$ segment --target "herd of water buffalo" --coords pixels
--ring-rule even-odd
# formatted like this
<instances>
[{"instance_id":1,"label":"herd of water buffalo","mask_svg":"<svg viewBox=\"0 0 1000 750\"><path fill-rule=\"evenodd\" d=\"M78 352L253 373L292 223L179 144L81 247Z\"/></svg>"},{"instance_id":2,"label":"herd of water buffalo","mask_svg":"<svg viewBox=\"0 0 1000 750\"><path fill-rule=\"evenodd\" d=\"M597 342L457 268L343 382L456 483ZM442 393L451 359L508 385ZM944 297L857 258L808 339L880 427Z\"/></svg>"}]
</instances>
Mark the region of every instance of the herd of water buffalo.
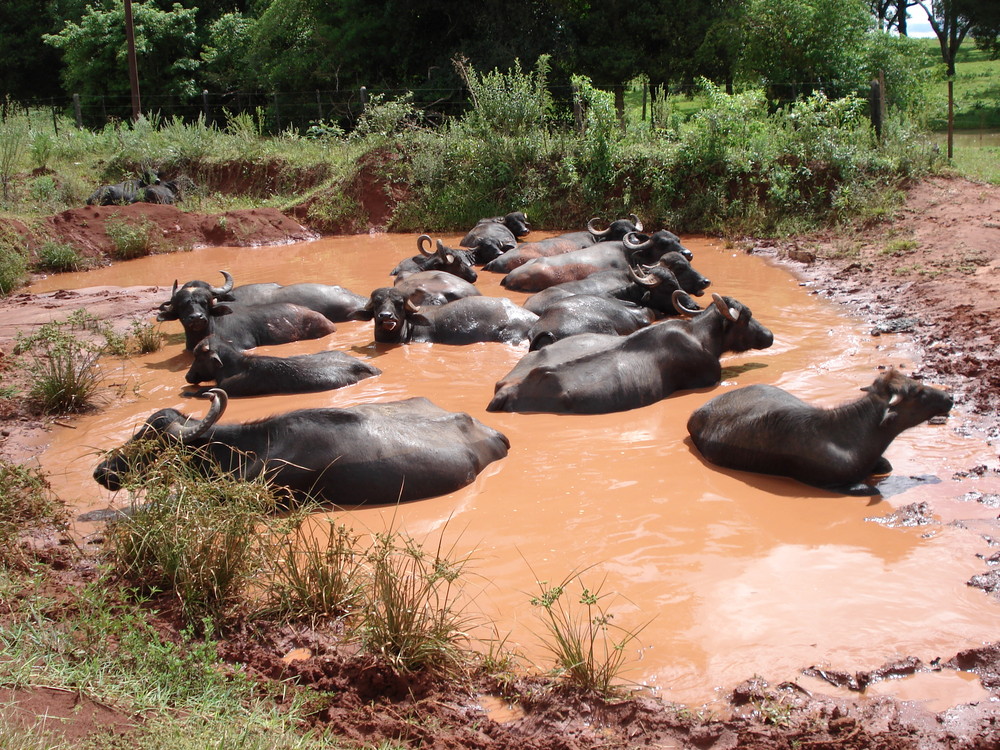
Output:
<instances>
[{"instance_id":1,"label":"herd of water buffalo","mask_svg":"<svg viewBox=\"0 0 1000 750\"><path fill-rule=\"evenodd\" d=\"M498 381L487 411L593 414L622 411L651 404L677 391L719 384L722 354L771 347L774 335L740 301L714 293L704 310L692 298L703 296L711 282L692 267L692 254L665 229L647 234L635 215L600 228L594 218L585 230L534 242L521 241L531 229L523 212L481 220L454 249L421 234L417 254L390 271L395 281L364 296L339 286L310 283L237 285L226 270L222 287L196 279L175 287L159 309L158 321L180 321L193 362L186 377L202 394L212 402L203 420L169 408L152 414L131 441L167 434L245 479L265 475L279 488L338 504L385 503L441 495L469 484L489 464L508 455L509 439L468 414L445 411L423 397L344 408L301 409L251 423L217 425L230 397L336 389L381 374L377 368L347 354L329 351L286 358L246 353L255 347L327 336L339 321L372 320L375 342L392 345L423 342L455 345L497 341L528 349L511 371ZM877 494L865 479L892 469L882 454L898 433L947 412L953 404L949 395L889 369L866 388L863 397L837 408L817 408L774 386L756 385L725 392L694 412L686 425L694 444L707 461L730 468L791 477L810 485L851 494ZM94 471L95 480L113 490L121 488L125 473L141 468L115 450ZM521 306L504 297L483 296L476 286L477 269L504 274L503 288L533 293Z\"/></svg>"},{"instance_id":2,"label":"herd of water buffalo","mask_svg":"<svg viewBox=\"0 0 1000 750\"><path fill-rule=\"evenodd\" d=\"M111 185L104 185L95 190L86 201L87 205L126 205L140 202L172 205L181 199L181 192L178 183L173 180L162 180L154 174L134 179L130 179Z\"/></svg>"}]
</instances>

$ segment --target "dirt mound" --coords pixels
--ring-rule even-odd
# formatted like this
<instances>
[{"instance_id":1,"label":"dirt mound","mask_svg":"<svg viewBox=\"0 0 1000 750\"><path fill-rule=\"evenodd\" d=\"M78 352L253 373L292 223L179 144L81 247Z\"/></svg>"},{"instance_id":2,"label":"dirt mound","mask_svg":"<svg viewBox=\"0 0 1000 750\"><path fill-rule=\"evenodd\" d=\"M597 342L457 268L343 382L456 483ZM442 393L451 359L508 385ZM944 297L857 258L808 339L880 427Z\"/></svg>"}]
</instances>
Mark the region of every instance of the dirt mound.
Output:
<instances>
[{"instance_id":1,"label":"dirt mound","mask_svg":"<svg viewBox=\"0 0 1000 750\"><path fill-rule=\"evenodd\" d=\"M244 209L209 215L185 211L171 205L137 203L124 206L87 206L68 210L44 219L39 226L30 228L20 222L0 219L0 233L11 232L21 236L30 250L36 253L44 242L55 241L73 246L82 257L102 260L115 256L114 231L117 225L126 229L140 228L147 231L154 253L211 246L249 246L282 244L315 239L318 234L273 208Z\"/></svg>"}]
</instances>

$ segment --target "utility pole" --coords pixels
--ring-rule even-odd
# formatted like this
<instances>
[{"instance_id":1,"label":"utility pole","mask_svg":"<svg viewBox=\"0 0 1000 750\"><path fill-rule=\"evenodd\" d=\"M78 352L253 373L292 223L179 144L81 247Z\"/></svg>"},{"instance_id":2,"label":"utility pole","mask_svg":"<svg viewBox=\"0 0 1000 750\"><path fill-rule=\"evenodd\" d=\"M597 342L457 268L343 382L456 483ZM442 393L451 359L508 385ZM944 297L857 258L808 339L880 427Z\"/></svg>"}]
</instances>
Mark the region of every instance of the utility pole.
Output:
<instances>
[{"instance_id":1,"label":"utility pole","mask_svg":"<svg viewBox=\"0 0 1000 750\"><path fill-rule=\"evenodd\" d=\"M133 17L131 0L124 0L126 37L127 43L127 54L131 92L132 120L137 121L141 113L141 108L136 58Z\"/></svg>"}]
</instances>

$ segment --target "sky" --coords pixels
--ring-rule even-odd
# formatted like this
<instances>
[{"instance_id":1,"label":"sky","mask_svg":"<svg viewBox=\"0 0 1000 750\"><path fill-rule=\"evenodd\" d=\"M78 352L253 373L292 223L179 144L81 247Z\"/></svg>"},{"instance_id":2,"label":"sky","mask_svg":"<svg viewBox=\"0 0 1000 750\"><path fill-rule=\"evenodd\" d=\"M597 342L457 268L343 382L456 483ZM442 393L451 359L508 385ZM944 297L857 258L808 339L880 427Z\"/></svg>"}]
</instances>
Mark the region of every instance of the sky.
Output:
<instances>
[{"instance_id":1,"label":"sky","mask_svg":"<svg viewBox=\"0 0 1000 750\"><path fill-rule=\"evenodd\" d=\"M919 6L915 6L909 9L909 15L907 25L907 35L911 37L934 37L934 33L931 28L924 10Z\"/></svg>"}]
</instances>

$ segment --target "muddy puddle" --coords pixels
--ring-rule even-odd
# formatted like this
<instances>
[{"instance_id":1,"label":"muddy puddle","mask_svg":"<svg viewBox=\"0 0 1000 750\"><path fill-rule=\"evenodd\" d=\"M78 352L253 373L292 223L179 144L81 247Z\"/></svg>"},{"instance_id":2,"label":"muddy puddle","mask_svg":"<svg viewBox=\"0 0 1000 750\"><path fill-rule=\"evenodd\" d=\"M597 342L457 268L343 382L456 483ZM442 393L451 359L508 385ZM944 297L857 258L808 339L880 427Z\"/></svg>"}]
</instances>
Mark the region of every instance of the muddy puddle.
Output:
<instances>
[{"instance_id":1,"label":"muddy puddle","mask_svg":"<svg viewBox=\"0 0 1000 750\"><path fill-rule=\"evenodd\" d=\"M724 381L718 388L684 392L643 409L598 416L487 413L494 385L527 350L498 344L373 346L371 323L345 323L329 338L259 350L283 356L335 348L371 361L384 373L345 389L317 394L232 400L224 420L244 420L301 407L340 406L421 395L448 409L466 411L509 436L512 451L460 492L399 506L348 510L338 516L358 531L402 527L411 535L473 554L472 605L495 624L498 636L543 670L552 665L536 634L544 632L539 613L530 603L542 580L551 585L580 570L585 584L606 594L615 624L629 630L643 628L624 679L656 689L663 698L692 705L712 704L736 683L756 674L774 682L801 679L800 670L811 665L850 671L870 670L909 654L928 662L997 639L998 602L965 582L988 567L977 554L990 553L981 532L997 510L963 496L1000 490L986 479L955 479L956 472L996 460L984 442L955 433L956 415L944 425L923 425L899 436L886 453L895 468L880 498L844 497L778 478L718 470L704 463L688 441L685 424L690 412L721 391L754 383L777 384L812 402L833 405L856 398L885 365L913 368L904 337L869 335L868 327L802 286L787 270L710 240L686 239L698 269L713 280L712 290L738 298L776 335L773 348L724 357ZM315 281L339 284L364 294L392 282L388 272L398 260L416 253L415 235L370 235L266 248L215 248L142 259L87 273L47 279L31 291L110 285L166 287L195 277L220 284L219 268L230 271L238 283ZM117 394L101 413L73 421L75 429L55 427L39 459L60 493L81 512L128 504L91 480L97 450L121 444L149 413L168 406L203 415L206 402L181 396L188 364L178 323L164 323L169 344L153 355L104 363ZM987 697L964 676L943 672L930 679L880 684L879 691L944 704ZM907 506L927 501L933 509L927 524L911 525L877 522ZM478 285L484 293L523 301L528 295L503 291L497 275L481 272ZM98 531L99 525L78 523L81 535Z\"/></svg>"}]
</instances>

